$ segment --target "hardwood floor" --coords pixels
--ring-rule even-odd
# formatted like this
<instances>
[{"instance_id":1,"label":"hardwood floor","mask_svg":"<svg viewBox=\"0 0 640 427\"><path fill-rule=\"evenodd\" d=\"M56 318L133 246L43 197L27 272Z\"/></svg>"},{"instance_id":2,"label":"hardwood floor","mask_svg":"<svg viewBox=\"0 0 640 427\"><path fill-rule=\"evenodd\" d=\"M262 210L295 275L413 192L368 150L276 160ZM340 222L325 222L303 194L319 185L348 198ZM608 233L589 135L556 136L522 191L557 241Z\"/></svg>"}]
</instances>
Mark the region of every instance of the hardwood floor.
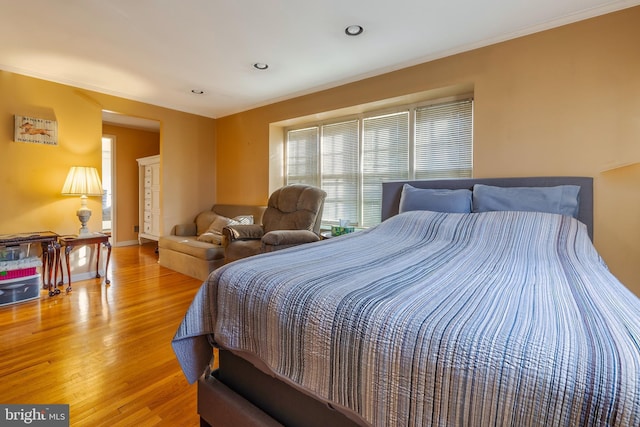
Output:
<instances>
[{"instance_id":1,"label":"hardwood floor","mask_svg":"<svg viewBox=\"0 0 640 427\"><path fill-rule=\"evenodd\" d=\"M0 308L0 403L41 404L70 404L70 425L75 426L196 426L200 423L196 411L196 384L189 385L182 374L171 347L170 342L193 297L202 282L159 266L154 243L148 245L114 248L109 269L110 285L104 285L102 278L75 282L71 293L51 297L43 290L40 299Z\"/></svg>"}]
</instances>

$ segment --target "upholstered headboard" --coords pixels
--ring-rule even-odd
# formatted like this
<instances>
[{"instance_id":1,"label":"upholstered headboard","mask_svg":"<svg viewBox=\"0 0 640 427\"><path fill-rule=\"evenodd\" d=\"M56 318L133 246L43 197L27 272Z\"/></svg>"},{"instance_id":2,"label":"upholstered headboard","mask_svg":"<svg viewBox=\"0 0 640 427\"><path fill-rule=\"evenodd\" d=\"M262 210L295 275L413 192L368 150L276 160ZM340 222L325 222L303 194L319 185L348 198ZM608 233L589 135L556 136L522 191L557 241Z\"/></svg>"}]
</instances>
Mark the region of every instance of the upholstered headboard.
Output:
<instances>
[{"instance_id":1,"label":"upholstered headboard","mask_svg":"<svg viewBox=\"0 0 640 427\"><path fill-rule=\"evenodd\" d=\"M398 213L401 193L404 184L406 183L418 188L455 189L472 189L474 184L482 184L503 187L549 187L561 185L575 185L580 186L578 219L587 226L589 236L593 241L593 178L589 177L511 177L509 178L443 179L408 181L401 181L383 182L382 187L382 202L381 219L384 220Z\"/></svg>"}]
</instances>

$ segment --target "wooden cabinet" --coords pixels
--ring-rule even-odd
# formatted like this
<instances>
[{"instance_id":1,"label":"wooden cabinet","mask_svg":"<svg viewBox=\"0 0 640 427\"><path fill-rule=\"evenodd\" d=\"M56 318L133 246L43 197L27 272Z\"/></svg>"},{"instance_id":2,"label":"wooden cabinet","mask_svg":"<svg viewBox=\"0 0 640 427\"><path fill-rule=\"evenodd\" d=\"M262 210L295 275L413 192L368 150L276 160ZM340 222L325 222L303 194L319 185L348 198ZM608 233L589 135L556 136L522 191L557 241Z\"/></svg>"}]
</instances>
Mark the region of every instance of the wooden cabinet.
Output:
<instances>
[{"instance_id":1,"label":"wooden cabinet","mask_svg":"<svg viewBox=\"0 0 640 427\"><path fill-rule=\"evenodd\" d=\"M160 235L160 159L158 155L138 159L140 184L139 185L139 215L140 213L138 241L141 245L145 239L157 241Z\"/></svg>"}]
</instances>

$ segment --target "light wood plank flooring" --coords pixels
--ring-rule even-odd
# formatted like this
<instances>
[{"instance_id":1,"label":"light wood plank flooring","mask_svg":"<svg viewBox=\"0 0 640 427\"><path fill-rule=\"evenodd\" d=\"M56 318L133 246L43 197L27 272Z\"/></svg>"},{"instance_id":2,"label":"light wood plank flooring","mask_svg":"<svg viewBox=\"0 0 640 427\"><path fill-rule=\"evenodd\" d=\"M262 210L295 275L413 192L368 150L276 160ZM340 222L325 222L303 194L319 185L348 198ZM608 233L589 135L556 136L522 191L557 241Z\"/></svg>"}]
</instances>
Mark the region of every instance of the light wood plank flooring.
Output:
<instances>
[{"instance_id":1,"label":"light wood plank flooring","mask_svg":"<svg viewBox=\"0 0 640 427\"><path fill-rule=\"evenodd\" d=\"M70 404L70 421L72 426L196 426L200 424L196 409L196 385L189 385L183 376L170 345L171 340L201 282L159 266L154 243L141 246L114 248L109 271L110 285L105 285L102 278L75 282L71 293L51 297L44 291L39 299L0 308L0 403L43 404Z\"/></svg>"}]
</instances>

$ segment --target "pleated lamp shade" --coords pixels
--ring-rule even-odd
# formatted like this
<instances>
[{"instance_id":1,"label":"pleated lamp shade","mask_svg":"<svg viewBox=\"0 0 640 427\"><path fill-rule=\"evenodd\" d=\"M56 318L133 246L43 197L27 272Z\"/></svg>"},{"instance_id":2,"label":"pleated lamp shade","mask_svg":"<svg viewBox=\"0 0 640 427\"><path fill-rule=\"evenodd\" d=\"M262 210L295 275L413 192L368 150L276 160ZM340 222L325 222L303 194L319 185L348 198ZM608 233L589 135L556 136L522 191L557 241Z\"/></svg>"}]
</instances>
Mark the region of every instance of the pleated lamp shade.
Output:
<instances>
[{"instance_id":1,"label":"pleated lamp shade","mask_svg":"<svg viewBox=\"0 0 640 427\"><path fill-rule=\"evenodd\" d=\"M71 167L62 189L62 195L97 196L101 196L103 192L99 175L97 169L93 167L80 167L76 166Z\"/></svg>"},{"instance_id":2,"label":"pleated lamp shade","mask_svg":"<svg viewBox=\"0 0 640 427\"><path fill-rule=\"evenodd\" d=\"M91 211L87 206L87 196L102 196L103 192L99 175L97 169L93 167L71 167L62 189L62 194L72 196L81 196L81 207L77 210L77 215L81 223L81 227L79 231L80 236L90 234L87 223L91 216Z\"/></svg>"}]
</instances>

